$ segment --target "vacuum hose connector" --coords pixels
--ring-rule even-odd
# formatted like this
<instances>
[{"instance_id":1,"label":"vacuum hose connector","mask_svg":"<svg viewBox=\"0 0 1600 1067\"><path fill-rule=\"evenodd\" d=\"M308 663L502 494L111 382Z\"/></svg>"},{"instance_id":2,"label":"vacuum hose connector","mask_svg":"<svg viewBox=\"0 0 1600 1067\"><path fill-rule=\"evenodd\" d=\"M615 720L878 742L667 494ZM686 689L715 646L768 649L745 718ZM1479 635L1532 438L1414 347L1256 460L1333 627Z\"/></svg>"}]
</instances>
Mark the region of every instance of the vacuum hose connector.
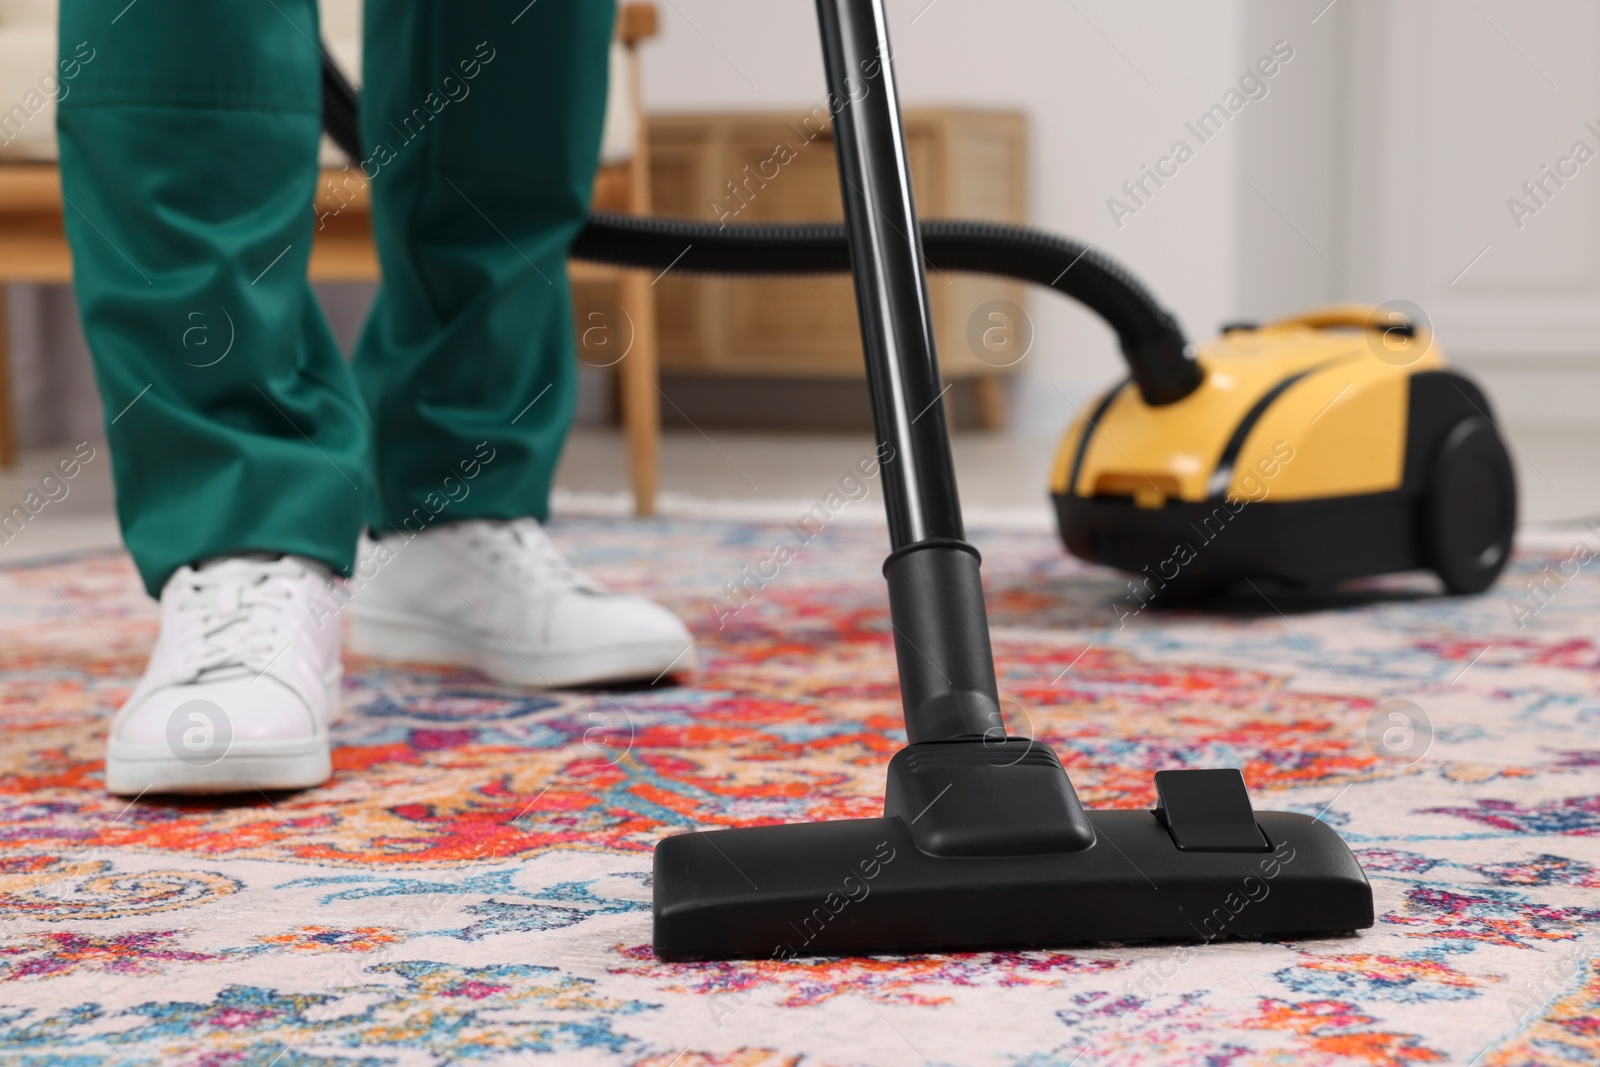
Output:
<instances>
[{"instance_id":1,"label":"vacuum hose connector","mask_svg":"<svg viewBox=\"0 0 1600 1067\"><path fill-rule=\"evenodd\" d=\"M1146 403L1155 406L1178 402L1199 386L1204 377L1174 316L1124 267L1083 243L1028 228L980 221L922 221L922 250L928 263L941 269L995 275L1036 283L1078 301L1102 318L1116 334L1133 380ZM644 216L592 213L571 249L573 258L627 268L720 274L787 274L848 273L852 265L844 223L780 225L732 225ZM324 51L323 72L324 125L330 137L353 160L363 159L359 129L359 93Z\"/></svg>"},{"instance_id":2,"label":"vacuum hose connector","mask_svg":"<svg viewBox=\"0 0 1600 1067\"><path fill-rule=\"evenodd\" d=\"M909 743L961 740L1003 740L1006 735L995 678L977 550L961 540L917 542L892 554L883 567L889 590L896 654Z\"/></svg>"},{"instance_id":3,"label":"vacuum hose connector","mask_svg":"<svg viewBox=\"0 0 1600 1067\"><path fill-rule=\"evenodd\" d=\"M1152 406L1170 404L1187 397L1202 384L1204 376L1191 348L1179 332L1153 340L1131 352L1125 345L1123 350L1134 383L1146 403Z\"/></svg>"}]
</instances>

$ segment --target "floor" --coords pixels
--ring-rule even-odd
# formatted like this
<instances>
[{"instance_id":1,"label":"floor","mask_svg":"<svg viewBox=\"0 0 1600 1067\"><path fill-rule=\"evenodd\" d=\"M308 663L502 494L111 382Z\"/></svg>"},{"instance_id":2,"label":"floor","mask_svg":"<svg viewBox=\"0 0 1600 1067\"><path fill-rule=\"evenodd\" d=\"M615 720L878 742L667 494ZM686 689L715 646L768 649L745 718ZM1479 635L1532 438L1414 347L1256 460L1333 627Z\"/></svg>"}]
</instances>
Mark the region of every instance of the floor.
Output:
<instances>
[{"instance_id":1,"label":"floor","mask_svg":"<svg viewBox=\"0 0 1600 1067\"><path fill-rule=\"evenodd\" d=\"M787 515L821 498L874 449L869 435L672 430L664 433L662 459L663 510L667 513L751 518ZM1044 490L1056 443L1053 439L1013 435L966 433L956 435L953 444L964 508L970 517L1047 528L1052 521ZM1549 528L1600 515L1600 432L1520 430L1511 434L1522 496L1521 511L1525 524ZM107 450L101 442L59 500L50 501L20 533L0 545L0 563L118 543ZM604 429L580 429L574 432L558 472L557 513L600 515L628 513L626 447L619 433ZM21 503L40 478L73 450L62 448L25 451L14 469L0 473L0 515ZM878 521L876 508L851 511L854 521Z\"/></svg>"}]
</instances>

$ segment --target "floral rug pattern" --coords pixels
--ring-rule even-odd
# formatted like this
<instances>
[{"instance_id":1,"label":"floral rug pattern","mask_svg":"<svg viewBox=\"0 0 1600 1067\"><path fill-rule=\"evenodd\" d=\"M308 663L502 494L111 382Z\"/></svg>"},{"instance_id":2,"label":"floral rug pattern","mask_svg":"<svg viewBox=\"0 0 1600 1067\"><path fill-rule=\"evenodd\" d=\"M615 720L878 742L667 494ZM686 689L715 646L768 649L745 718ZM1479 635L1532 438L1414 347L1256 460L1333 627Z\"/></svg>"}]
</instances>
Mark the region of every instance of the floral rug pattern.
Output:
<instances>
[{"instance_id":1,"label":"floral rug pattern","mask_svg":"<svg viewBox=\"0 0 1600 1067\"><path fill-rule=\"evenodd\" d=\"M689 618L699 640L697 667L660 685L581 694L509 690L465 673L348 660L332 782L308 793L205 800L111 798L100 784L104 723L135 682L155 633L155 612L121 553L98 553L0 569L0 1065L630 1064L657 1067L970 1064L1052 1067L1146 1064L1600 1064L1600 581L1587 571L1555 585L1542 577L1573 556L1571 539L1524 546L1500 586L1479 598L1443 598L1423 576L1393 578L1327 597L1245 586L1211 613L1142 611L1117 624L1126 580L1067 558L1048 532L978 528L1003 695L1012 727L1054 745L1090 806L1148 806L1154 770L1187 766L1241 766L1259 807L1318 813L1350 840L1373 882L1379 922L1357 936L1291 942L1101 945L955 955L667 965L649 951L650 849L661 836L690 829L879 814L886 760L903 743L880 563L887 545L873 526L836 523L763 580L781 524L596 520L557 522L556 539L609 584L655 595Z\"/></svg>"}]
</instances>

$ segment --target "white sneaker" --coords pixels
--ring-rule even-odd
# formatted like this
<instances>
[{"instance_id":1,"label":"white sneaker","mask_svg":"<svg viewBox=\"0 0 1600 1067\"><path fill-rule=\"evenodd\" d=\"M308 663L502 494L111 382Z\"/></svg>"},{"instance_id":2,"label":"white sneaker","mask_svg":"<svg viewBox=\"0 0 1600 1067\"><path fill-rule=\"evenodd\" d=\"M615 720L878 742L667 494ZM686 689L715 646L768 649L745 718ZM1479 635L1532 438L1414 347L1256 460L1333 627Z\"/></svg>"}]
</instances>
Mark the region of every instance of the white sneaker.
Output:
<instances>
[{"instance_id":1,"label":"white sneaker","mask_svg":"<svg viewBox=\"0 0 1600 1067\"><path fill-rule=\"evenodd\" d=\"M337 604L325 567L298 557L234 556L180 569L166 582L161 595L161 630L144 678L110 724L105 782L112 793L215 793L306 788L324 783L331 774L328 727L338 712L341 671L337 618L319 623L312 603Z\"/></svg>"},{"instance_id":2,"label":"white sneaker","mask_svg":"<svg viewBox=\"0 0 1600 1067\"><path fill-rule=\"evenodd\" d=\"M469 520L436 527L411 536L393 534L367 547L351 588L351 651L388 660L440 663L472 668L502 682L541 687L582 686L633 680L653 681L669 670L691 667L694 642L681 621L665 608L641 597L610 592L572 567L558 552L537 520L526 518L512 521Z\"/></svg>"}]
</instances>

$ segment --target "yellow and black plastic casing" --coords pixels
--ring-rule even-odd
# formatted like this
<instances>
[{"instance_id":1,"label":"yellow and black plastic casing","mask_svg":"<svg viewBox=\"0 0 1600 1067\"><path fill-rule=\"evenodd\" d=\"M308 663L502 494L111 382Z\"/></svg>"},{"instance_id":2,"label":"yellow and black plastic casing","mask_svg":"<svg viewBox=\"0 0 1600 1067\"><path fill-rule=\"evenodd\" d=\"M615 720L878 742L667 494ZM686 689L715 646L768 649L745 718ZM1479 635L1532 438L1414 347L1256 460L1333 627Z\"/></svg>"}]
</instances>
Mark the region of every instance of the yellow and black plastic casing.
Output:
<instances>
[{"instance_id":1,"label":"yellow and black plastic casing","mask_svg":"<svg viewBox=\"0 0 1600 1067\"><path fill-rule=\"evenodd\" d=\"M1144 576L1152 593L1172 585L1186 595L1211 591L1238 579L1260 577L1315 588L1349 578L1427 568L1438 572L1451 592L1477 592L1491 584L1506 562L1515 525L1516 489L1511 465L1484 394L1472 381L1448 368L1430 331L1364 306L1339 305L1260 326L1231 327L1195 354L1205 376L1201 385L1182 400L1157 406L1147 404L1130 381L1103 394L1068 430L1053 464L1051 488L1063 540L1071 553Z\"/></svg>"}]
</instances>

